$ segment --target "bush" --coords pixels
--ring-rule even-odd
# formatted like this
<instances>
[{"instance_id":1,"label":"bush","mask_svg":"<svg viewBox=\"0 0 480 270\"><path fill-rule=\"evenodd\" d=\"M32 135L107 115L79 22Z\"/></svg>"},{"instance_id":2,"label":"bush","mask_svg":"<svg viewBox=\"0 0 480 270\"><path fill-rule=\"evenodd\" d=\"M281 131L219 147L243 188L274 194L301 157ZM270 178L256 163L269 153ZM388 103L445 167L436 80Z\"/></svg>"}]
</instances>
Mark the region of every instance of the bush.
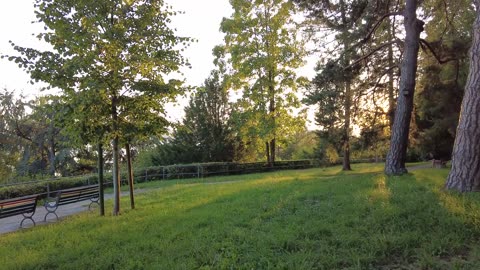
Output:
<instances>
[{"instance_id":1,"label":"bush","mask_svg":"<svg viewBox=\"0 0 480 270\"><path fill-rule=\"evenodd\" d=\"M294 160L290 161L281 161L275 162L272 168L266 162L243 163L223 162L162 166L150 167L142 169L134 170L134 178L136 183L159 180L208 177L209 176L243 174L265 172L276 170L306 169L307 168L318 167L321 163L317 160ZM35 183L7 186L0 188L0 199L5 199L35 194L40 194L45 198L48 191L53 192L64 189L98 183L98 179L97 175L93 174L85 176L63 178L52 180L40 181ZM128 178L127 173L123 171L120 176L122 182L126 183ZM104 179L111 179L111 174L106 174ZM111 181L106 181L106 185L111 185Z\"/></svg>"}]
</instances>

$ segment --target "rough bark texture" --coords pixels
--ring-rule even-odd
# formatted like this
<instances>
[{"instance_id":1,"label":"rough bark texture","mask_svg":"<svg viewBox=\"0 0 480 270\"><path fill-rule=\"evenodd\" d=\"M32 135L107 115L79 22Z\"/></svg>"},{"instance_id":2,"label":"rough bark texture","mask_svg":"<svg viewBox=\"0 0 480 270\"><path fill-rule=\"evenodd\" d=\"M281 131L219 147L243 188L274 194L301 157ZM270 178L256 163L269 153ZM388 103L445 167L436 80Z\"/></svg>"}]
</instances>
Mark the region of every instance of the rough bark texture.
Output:
<instances>
[{"instance_id":1,"label":"rough bark texture","mask_svg":"<svg viewBox=\"0 0 480 270\"><path fill-rule=\"evenodd\" d=\"M103 165L103 147L101 143L99 143L98 146L98 173L99 183L98 181L99 189L99 199L100 211L100 215L103 216L105 215L104 193L104 184Z\"/></svg>"},{"instance_id":2,"label":"rough bark texture","mask_svg":"<svg viewBox=\"0 0 480 270\"><path fill-rule=\"evenodd\" d=\"M461 109L459 122L456 133L452 156L452 168L449 174L446 184L446 188L456 190L463 192L476 191L480 191L480 8L480 0L475 1L477 13L473 28L473 37L472 46L470 49L470 68Z\"/></svg>"},{"instance_id":3,"label":"rough bark texture","mask_svg":"<svg viewBox=\"0 0 480 270\"><path fill-rule=\"evenodd\" d=\"M388 48L388 62L389 64L388 69L389 67L388 76L388 101L389 105L388 112L389 126L390 130L392 130L394 119L395 111L394 88L394 71L393 67L394 63L393 58L393 43L391 43ZM394 39L394 34L393 36L394 28L394 23L390 20L389 19L388 33L388 37L390 42Z\"/></svg>"},{"instance_id":4,"label":"rough bark texture","mask_svg":"<svg viewBox=\"0 0 480 270\"><path fill-rule=\"evenodd\" d=\"M133 172L131 159L131 155L130 144L127 143L126 146L127 163L129 187L129 192L130 197L131 209L135 209L134 194L134 177Z\"/></svg>"},{"instance_id":5,"label":"rough bark texture","mask_svg":"<svg viewBox=\"0 0 480 270\"><path fill-rule=\"evenodd\" d=\"M267 140L265 143L266 148L266 152L267 162L270 166L272 164L271 161L270 151L269 147L269 143Z\"/></svg>"},{"instance_id":6,"label":"rough bark texture","mask_svg":"<svg viewBox=\"0 0 480 270\"><path fill-rule=\"evenodd\" d=\"M351 86L349 82L346 82L345 87L345 121L344 132L343 159L342 170L346 171L351 170L350 159L350 129L351 107Z\"/></svg>"},{"instance_id":7,"label":"rough bark texture","mask_svg":"<svg viewBox=\"0 0 480 270\"><path fill-rule=\"evenodd\" d=\"M344 109L345 109L343 133L343 155L342 170L347 171L351 170L350 159L350 133L351 111L351 102L352 96L351 89L351 85L350 81L346 81L344 87L345 94ZM350 56L348 52L350 48L350 44L348 40L348 34L349 27L347 23L345 6L345 2L342 0L340 0L341 15L343 28L344 61L344 66L350 66Z\"/></svg>"},{"instance_id":8,"label":"rough bark texture","mask_svg":"<svg viewBox=\"0 0 480 270\"><path fill-rule=\"evenodd\" d=\"M405 40L404 57L402 61L399 93L390 142L390 149L387 155L385 167L385 173L389 175L399 175L407 173L405 165L411 116L413 107L413 101L415 86L418 52L419 48L420 34L423 30L423 22L417 19L416 14L417 4L417 0L406 0L406 8L404 12L404 23L406 35Z\"/></svg>"},{"instance_id":9,"label":"rough bark texture","mask_svg":"<svg viewBox=\"0 0 480 270\"><path fill-rule=\"evenodd\" d=\"M118 135L115 135L113 142L113 173L112 171L113 177L114 199L113 215L115 216L119 214L120 210L120 184L119 161L119 140ZM118 117L116 105L116 99L115 96L112 100L112 112L113 128L116 133L118 130Z\"/></svg>"}]
</instances>

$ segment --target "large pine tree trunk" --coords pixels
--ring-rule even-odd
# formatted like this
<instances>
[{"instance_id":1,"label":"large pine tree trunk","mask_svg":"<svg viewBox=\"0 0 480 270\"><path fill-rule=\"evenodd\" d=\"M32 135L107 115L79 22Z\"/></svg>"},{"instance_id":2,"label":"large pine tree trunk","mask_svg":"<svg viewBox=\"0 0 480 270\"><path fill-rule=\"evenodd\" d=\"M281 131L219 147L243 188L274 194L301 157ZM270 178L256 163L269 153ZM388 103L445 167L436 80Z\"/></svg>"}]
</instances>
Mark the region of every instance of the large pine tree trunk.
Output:
<instances>
[{"instance_id":1,"label":"large pine tree trunk","mask_svg":"<svg viewBox=\"0 0 480 270\"><path fill-rule=\"evenodd\" d=\"M473 27L473 37L472 46L470 49L470 68L461 109L459 123L457 127L456 136L452 156L452 168L449 174L446 184L446 188L457 190L463 192L476 191L480 191L480 0L475 1L477 15Z\"/></svg>"},{"instance_id":2,"label":"large pine tree trunk","mask_svg":"<svg viewBox=\"0 0 480 270\"><path fill-rule=\"evenodd\" d=\"M417 0L406 0L406 8L404 12L404 22L406 35L405 40L404 57L402 62L399 92L390 142L390 149L387 155L385 167L385 173L388 175L399 175L407 173L405 166L411 116L413 107L413 101L415 86L418 53L419 49L420 34L423 30L423 22L417 19L416 14L417 4Z\"/></svg>"}]
</instances>

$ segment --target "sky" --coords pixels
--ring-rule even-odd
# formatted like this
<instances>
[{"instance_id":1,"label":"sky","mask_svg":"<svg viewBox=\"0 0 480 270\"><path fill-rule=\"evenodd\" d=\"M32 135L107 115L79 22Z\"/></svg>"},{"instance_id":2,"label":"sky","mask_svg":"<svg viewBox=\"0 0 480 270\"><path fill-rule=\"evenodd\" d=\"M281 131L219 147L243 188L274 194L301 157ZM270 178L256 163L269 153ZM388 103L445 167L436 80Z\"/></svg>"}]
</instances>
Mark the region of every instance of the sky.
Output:
<instances>
[{"instance_id":1,"label":"sky","mask_svg":"<svg viewBox=\"0 0 480 270\"><path fill-rule=\"evenodd\" d=\"M188 36L198 40L185 50L184 56L188 59L193 68L186 68L182 70L187 84L193 86L200 86L214 67L213 62L212 49L223 42L223 34L219 31L220 23L223 17L228 17L233 13L228 0L166 0L175 10L184 11L186 14L180 14L172 18L172 27L176 28L179 36ZM39 24L31 24L35 19L33 4L34 0L16 0L5 2L0 10L0 54L16 54L9 43L9 39L22 47L29 47L43 49L48 47L40 42L34 35L43 31L43 26ZM5 59L0 59L0 87L31 97L47 94L41 91L43 84L30 85L29 80L29 75L13 63ZM169 104L167 108L169 119L178 121L183 115L183 107L187 100L183 99L177 104ZM316 62L312 59L307 59L306 66L299 70L299 75L311 78L314 74L313 67Z\"/></svg>"}]
</instances>

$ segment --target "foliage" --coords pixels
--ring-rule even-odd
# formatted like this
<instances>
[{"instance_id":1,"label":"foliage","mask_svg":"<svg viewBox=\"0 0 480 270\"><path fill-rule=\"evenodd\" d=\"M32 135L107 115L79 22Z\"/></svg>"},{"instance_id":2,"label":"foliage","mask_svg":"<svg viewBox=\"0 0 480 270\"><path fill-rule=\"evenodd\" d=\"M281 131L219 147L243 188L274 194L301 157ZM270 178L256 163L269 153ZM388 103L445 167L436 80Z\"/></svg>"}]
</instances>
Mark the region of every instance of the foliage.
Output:
<instances>
[{"instance_id":1,"label":"foliage","mask_svg":"<svg viewBox=\"0 0 480 270\"><path fill-rule=\"evenodd\" d=\"M278 155L281 160L291 160L312 159L314 156L314 150L312 146L317 143L317 137L314 132L305 130L300 130L285 143L286 147L280 151Z\"/></svg>"},{"instance_id":2,"label":"foliage","mask_svg":"<svg viewBox=\"0 0 480 270\"><path fill-rule=\"evenodd\" d=\"M405 176L388 178L380 174L381 166L353 165L354 173L342 173L340 167L311 170L213 178L208 181L215 184L202 184L203 180L184 180L180 182L159 182L147 186L160 188L138 196L138 209L126 212L119 217L98 217L96 213L87 213L65 219L61 222L5 235L0 238L0 251L3 267L11 269L52 268L70 268L74 265L79 268L227 268L231 267L248 268L328 269L351 268L391 269L400 267L416 269L477 269L480 264L480 252L476 240L480 235L480 229L476 221L479 216L480 199L477 193L468 195L442 192L443 183L447 170L419 170ZM92 250L102 250L99 256L92 256Z\"/></svg>"},{"instance_id":3,"label":"foliage","mask_svg":"<svg viewBox=\"0 0 480 270\"><path fill-rule=\"evenodd\" d=\"M438 58L437 60L431 52L425 48L425 53L421 55L422 59L420 63L421 74L415 106L415 112L416 136L414 145L424 158L431 158L449 160L451 155L466 79L468 72L468 52L471 42L471 25L473 24L474 14L469 1L451 1L445 6L442 1L425 1L425 10L431 19L426 25L427 40ZM438 59L445 62L439 63ZM454 17L458 19L452 21Z\"/></svg>"},{"instance_id":4,"label":"foliage","mask_svg":"<svg viewBox=\"0 0 480 270\"><path fill-rule=\"evenodd\" d=\"M260 172L268 172L278 170L295 170L316 167L320 165L317 160L289 160L285 161L277 161L271 167L264 162L246 163L222 162L159 166L146 167L139 169L133 171L135 181L138 183L160 180L165 180L208 177L224 175L248 174ZM40 194L44 197L48 190L53 191L74 187L88 185L99 182L97 176L92 174L88 175L69 177L32 182L1 187L0 190L0 199L5 199L35 194ZM127 172L121 172L120 179L127 179ZM111 185L110 181L107 186Z\"/></svg>"},{"instance_id":5,"label":"foliage","mask_svg":"<svg viewBox=\"0 0 480 270\"><path fill-rule=\"evenodd\" d=\"M28 100L22 96L16 97L13 92L4 89L0 96L0 101L2 105L2 109L0 113L2 129L0 135L2 142L2 151L3 161L2 170L9 170L8 175L29 176L44 174L53 176L57 172L68 174L67 166L75 166L74 154L70 148L66 146L67 138L60 133L61 129L57 125L57 113L61 110L58 105L58 97L54 96L47 96L39 97L33 100Z\"/></svg>"},{"instance_id":6,"label":"foliage","mask_svg":"<svg viewBox=\"0 0 480 270\"><path fill-rule=\"evenodd\" d=\"M225 35L225 45L216 47L214 52L217 57L217 62L223 65L230 74L227 78L228 87L242 91L241 98L237 101L233 114L239 135L245 146L256 149L259 145L269 163L275 162L275 153L277 140L281 141L286 136L305 126L302 116L294 117L291 110L300 106L295 92L304 84L304 78L298 78L294 69L302 67L305 54L304 45L297 36L296 24L293 18L295 8L290 0L274 0L258 1L248 0L230 1L234 11L230 18L223 18L220 29Z\"/></svg>"},{"instance_id":7,"label":"foliage","mask_svg":"<svg viewBox=\"0 0 480 270\"><path fill-rule=\"evenodd\" d=\"M65 116L69 134L80 143L100 143L113 140L113 174L118 205L118 174L119 142L129 143L136 138L146 137L155 133L165 133L167 124L163 105L181 91L181 82L173 79L167 82L165 76L188 64L182 56L180 50L190 42L190 38L178 37L169 26L171 19L176 13L161 1L127 1L105 0L100 1L36 0L35 4L37 20L45 25L45 31L36 37L52 45L52 50L43 52L35 49L21 47L11 43L22 56L9 56L9 60L16 62L29 73L33 81L43 81L63 91L67 110ZM117 206L114 211L119 212Z\"/></svg>"}]
</instances>

